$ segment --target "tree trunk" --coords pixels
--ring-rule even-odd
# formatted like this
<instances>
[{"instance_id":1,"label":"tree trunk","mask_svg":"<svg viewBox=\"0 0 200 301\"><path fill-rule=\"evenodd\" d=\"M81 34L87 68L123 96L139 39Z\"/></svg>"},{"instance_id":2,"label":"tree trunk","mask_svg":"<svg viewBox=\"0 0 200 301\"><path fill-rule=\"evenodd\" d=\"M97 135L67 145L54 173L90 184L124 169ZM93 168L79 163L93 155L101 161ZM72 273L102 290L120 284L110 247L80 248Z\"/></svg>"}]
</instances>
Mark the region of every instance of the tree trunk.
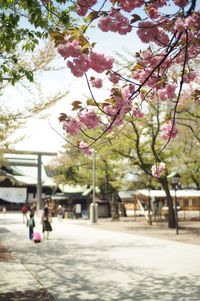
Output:
<instances>
[{"instance_id":1,"label":"tree trunk","mask_svg":"<svg viewBox=\"0 0 200 301\"><path fill-rule=\"evenodd\" d=\"M168 227L170 228L174 228L176 227L175 216L173 205L173 202L172 198L170 194L168 182L166 177L165 177L161 179L160 182L166 194L168 209Z\"/></svg>"},{"instance_id":2,"label":"tree trunk","mask_svg":"<svg viewBox=\"0 0 200 301\"><path fill-rule=\"evenodd\" d=\"M112 194L111 200L110 201L111 213L112 221L116 221L119 220L119 215L118 204L117 197L116 199L115 194Z\"/></svg>"}]
</instances>

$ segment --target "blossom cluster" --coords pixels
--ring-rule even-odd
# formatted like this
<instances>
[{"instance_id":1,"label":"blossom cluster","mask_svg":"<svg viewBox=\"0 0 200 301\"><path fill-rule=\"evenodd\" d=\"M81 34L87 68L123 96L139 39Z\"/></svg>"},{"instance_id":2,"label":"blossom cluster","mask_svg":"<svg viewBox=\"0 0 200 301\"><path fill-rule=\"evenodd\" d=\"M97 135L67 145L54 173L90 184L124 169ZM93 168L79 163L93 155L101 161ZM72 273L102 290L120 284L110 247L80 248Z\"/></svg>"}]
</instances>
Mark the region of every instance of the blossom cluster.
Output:
<instances>
[{"instance_id":1,"label":"blossom cluster","mask_svg":"<svg viewBox=\"0 0 200 301\"><path fill-rule=\"evenodd\" d=\"M136 8L138 8L142 6L145 2L144 0L134 0L136 1L128 0L120 0L118 1L119 3L119 7L123 9L124 11L129 12L130 12ZM109 0L111 1L113 0Z\"/></svg>"},{"instance_id":2,"label":"blossom cluster","mask_svg":"<svg viewBox=\"0 0 200 301\"><path fill-rule=\"evenodd\" d=\"M167 34L161 28L157 26L154 25L157 25L153 22L149 21L145 22L139 22L138 26L139 28L137 31L137 33L142 42L145 43L153 42L158 45L160 46L167 45L169 42L169 38Z\"/></svg>"},{"instance_id":3,"label":"blossom cluster","mask_svg":"<svg viewBox=\"0 0 200 301\"><path fill-rule=\"evenodd\" d=\"M133 112L133 114L136 118L140 118L144 117L145 113L144 115L144 111L143 113L139 107L138 108L134 108L132 114Z\"/></svg>"},{"instance_id":4,"label":"blossom cluster","mask_svg":"<svg viewBox=\"0 0 200 301\"><path fill-rule=\"evenodd\" d=\"M115 126L118 126L123 124L123 118L125 114L131 111L132 107L132 103L131 96L135 89L134 85L131 84L125 87L124 87L120 90L113 88L111 92L110 98L114 100L114 104L111 104L113 105L107 103L104 108L104 111L108 116L113 123L111 129Z\"/></svg>"},{"instance_id":5,"label":"blossom cluster","mask_svg":"<svg viewBox=\"0 0 200 301\"><path fill-rule=\"evenodd\" d=\"M167 168L166 170L166 164L162 162L158 163L152 166L152 176L156 178L160 178L165 171L166 173Z\"/></svg>"},{"instance_id":6,"label":"blossom cluster","mask_svg":"<svg viewBox=\"0 0 200 301\"><path fill-rule=\"evenodd\" d=\"M119 75L115 73L111 73L109 76L109 79L112 83L117 84L119 82L120 78L120 76Z\"/></svg>"},{"instance_id":7,"label":"blossom cluster","mask_svg":"<svg viewBox=\"0 0 200 301\"><path fill-rule=\"evenodd\" d=\"M75 40L71 41L66 37L63 43L61 43L58 47L58 51L63 58L66 59L72 58L72 61L68 60L67 65L70 69L73 75L77 77L82 77L84 73L85 73L90 69L92 69L98 73L101 73L107 70L108 70L112 69L114 60L112 57L105 57L104 54L100 54L96 52L91 49L88 49L88 54L83 53L82 48L79 41Z\"/></svg>"},{"instance_id":8,"label":"blossom cluster","mask_svg":"<svg viewBox=\"0 0 200 301\"><path fill-rule=\"evenodd\" d=\"M82 112L78 114L78 119L76 118L68 118L68 116L63 113L60 115L64 115L66 116L59 120L63 123L63 128L66 132L71 134L72 135L77 135L84 126L85 126L89 129L95 128L98 126L100 119L100 117L93 111L95 110L87 110L86 112Z\"/></svg>"},{"instance_id":9,"label":"blossom cluster","mask_svg":"<svg viewBox=\"0 0 200 301\"><path fill-rule=\"evenodd\" d=\"M79 145L79 148L82 150L85 155L91 156L93 153L93 149L89 148L87 143L86 143L83 141L81 141Z\"/></svg>"},{"instance_id":10,"label":"blossom cluster","mask_svg":"<svg viewBox=\"0 0 200 301\"><path fill-rule=\"evenodd\" d=\"M100 87L101 89L103 85L102 80L103 79L97 78L96 79L94 78L90 80L92 81L91 82L92 86L99 89Z\"/></svg>"},{"instance_id":11,"label":"blossom cluster","mask_svg":"<svg viewBox=\"0 0 200 301\"><path fill-rule=\"evenodd\" d=\"M97 0L77 0L77 4L76 9L77 14L81 16L85 16L87 13L89 9L90 8L96 4L97 2Z\"/></svg>"},{"instance_id":12,"label":"blossom cluster","mask_svg":"<svg viewBox=\"0 0 200 301\"><path fill-rule=\"evenodd\" d=\"M124 16L117 10L112 10L109 15L104 17L100 18L98 25L99 28L104 32L112 31L113 32L117 32L122 35L126 35L127 33L131 32L132 28L128 19Z\"/></svg>"},{"instance_id":13,"label":"blossom cluster","mask_svg":"<svg viewBox=\"0 0 200 301\"><path fill-rule=\"evenodd\" d=\"M87 111L83 114L84 113L79 113L79 119L82 124L87 125L85 126L89 129L96 128L98 126L100 118L93 110L89 110L91 111Z\"/></svg>"},{"instance_id":14,"label":"blossom cluster","mask_svg":"<svg viewBox=\"0 0 200 301\"><path fill-rule=\"evenodd\" d=\"M166 85L167 86L160 88L162 89L158 89L158 95L160 100L164 101L168 99L174 99L176 96L175 89L176 91L176 85L174 84L170 84Z\"/></svg>"},{"instance_id":15,"label":"blossom cluster","mask_svg":"<svg viewBox=\"0 0 200 301\"><path fill-rule=\"evenodd\" d=\"M167 140L171 137L174 138L176 137L178 133L178 129L177 129L174 121L173 120L169 120L166 124L162 129L161 137L166 140Z\"/></svg>"}]
</instances>

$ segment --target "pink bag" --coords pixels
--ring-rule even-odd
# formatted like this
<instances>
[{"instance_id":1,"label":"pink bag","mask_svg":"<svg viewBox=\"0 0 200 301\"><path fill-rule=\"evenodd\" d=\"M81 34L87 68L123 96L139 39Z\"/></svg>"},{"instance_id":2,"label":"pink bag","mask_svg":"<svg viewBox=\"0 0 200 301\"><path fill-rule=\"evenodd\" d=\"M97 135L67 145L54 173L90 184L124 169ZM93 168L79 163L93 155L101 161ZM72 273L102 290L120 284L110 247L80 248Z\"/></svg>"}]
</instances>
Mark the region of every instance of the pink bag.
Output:
<instances>
[{"instance_id":1,"label":"pink bag","mask_svg":"<svg viewBox=\"0 0 200 301\"><path fill-rule=\"evenodd\" d=\"M41 237L39 232L34 232L33 239L35 243L40 243L41 241Z\"/></svg>"}]
</instances>

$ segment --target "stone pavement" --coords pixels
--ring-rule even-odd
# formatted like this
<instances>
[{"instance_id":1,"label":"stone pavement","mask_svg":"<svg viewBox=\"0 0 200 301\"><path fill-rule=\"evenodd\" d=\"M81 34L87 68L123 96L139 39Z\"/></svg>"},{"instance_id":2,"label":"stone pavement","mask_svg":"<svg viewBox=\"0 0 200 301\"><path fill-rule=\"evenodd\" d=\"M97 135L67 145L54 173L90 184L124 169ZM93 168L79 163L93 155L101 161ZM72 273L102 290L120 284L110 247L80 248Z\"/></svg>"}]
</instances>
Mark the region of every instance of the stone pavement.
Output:
<instances>
[{"instance_id":1,"label":"stone pavement","mask_svg":"<svg viewBox=\"0 0 200 301\"><path fill-rule=\"evenodd\" d=\"M26 301L39 300L44 301L48 300L87 301L91 300L98 301L144 301L148 300L157 301L200 301L200 246L196 245L153 238L127 233L102 229L98 225L89 225L88 221L76 220L65 220L61 223L54 219L52 232L49 240L36 245L28 239L28 230L22 222L22 216L18 214L9 214L4 218L0 215L0 242L11 251L12 257L0 262L0 301L15 300ZM37 231L42 227L36 219Z\"/></svg>"}]
</instances>

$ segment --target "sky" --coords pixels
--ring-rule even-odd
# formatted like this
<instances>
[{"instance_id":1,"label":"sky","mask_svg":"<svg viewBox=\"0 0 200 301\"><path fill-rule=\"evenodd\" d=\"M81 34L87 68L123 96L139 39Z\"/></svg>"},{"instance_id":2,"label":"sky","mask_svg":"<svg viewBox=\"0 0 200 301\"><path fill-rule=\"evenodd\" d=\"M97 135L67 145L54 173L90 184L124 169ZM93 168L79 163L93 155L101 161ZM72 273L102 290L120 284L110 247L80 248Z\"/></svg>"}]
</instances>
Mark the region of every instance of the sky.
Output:
<instances>
[{"instance_id":1,"label":"sky","mask_svg":"<svg viewBox=\"0 0 200 301\"><path fill-rule=\"evenodd\" d=\"M84 95L88 93L86 82L83 78L75 78L69 71L64 60L59 56L52 62L53 66L58 66L61 68L56 71L47 71L35 73L36 82L40 82L41 90L40 94L38 91L37 85L32 85L31 93L24 89L20 83L13 87L9 85L3 94L0 98L0 102L4 101L11 111L22 108L26 103L32 100L36 101L43 98L55 95L59 92L68 91L68 95L48 111L48 116L43 119L33 118L28 119L26 126L16 132L14 138L19 137L24 134L25 138L21 141L13 144L12 148L19 150L27 150L40 151L57 152L61 151L65 141L61 136L64 134L58 120L59 114L62 112L70 114L71 110L70 103L75 100L83 99ZM121 36L114 33L103 33L99 30L95 29L91 29L90 35L91 37L90 41L97 41L95 51L102 52L106 55L112 55L116 52L123 52L130 48L132 52L138 51L142 46L134 30L133 32L125 36ZM106 91L97 92L100 94ZM59 135L56 131L60 133Z\"/></svg>"}]
</instances>

